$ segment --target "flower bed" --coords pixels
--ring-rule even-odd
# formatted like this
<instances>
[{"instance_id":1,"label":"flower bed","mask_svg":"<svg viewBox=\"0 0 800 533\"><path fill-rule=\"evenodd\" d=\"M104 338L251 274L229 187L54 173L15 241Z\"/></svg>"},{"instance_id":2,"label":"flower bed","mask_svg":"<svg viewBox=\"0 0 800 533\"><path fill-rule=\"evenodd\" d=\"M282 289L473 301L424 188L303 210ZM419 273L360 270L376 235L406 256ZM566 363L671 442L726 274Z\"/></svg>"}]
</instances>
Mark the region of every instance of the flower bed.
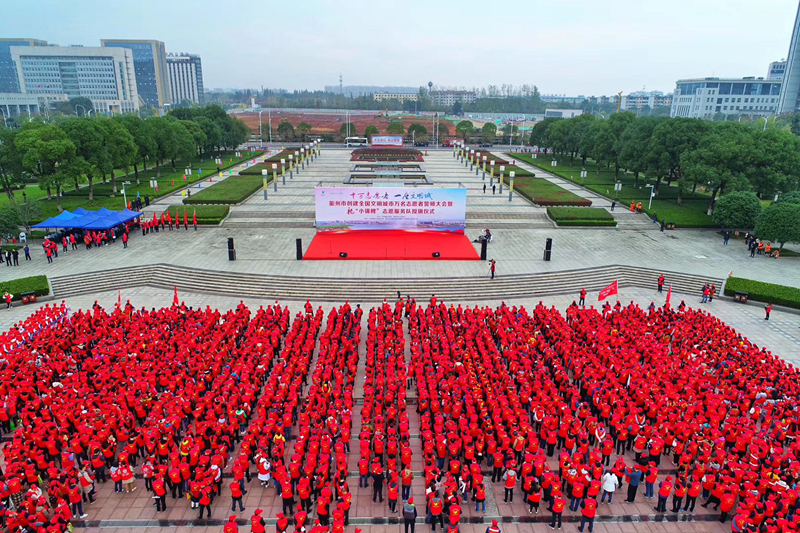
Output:
<instances>
[{"instance_id":1,"label":"flower bed","mask_svg":"<svg viewBox=\"0 0 800 533\"><path fill-rule=\"evenodd\" d=\"M353 150L352 154L351 161L369 161L373 162L384 161L414 161L423 162L422 152L414 149L396 148L360 148Z\"/></svg>"},{"instance_id":2,"label":"flower bed","mask_svg":"<svg viewBox=\"0 0 800 533\"><path fill-rule=\"evenodd\" d=\"M577 207L547 207L548 216L559 226L616 226L617 224L610 213L601 208Z\"/></svg>"}]
</instances>

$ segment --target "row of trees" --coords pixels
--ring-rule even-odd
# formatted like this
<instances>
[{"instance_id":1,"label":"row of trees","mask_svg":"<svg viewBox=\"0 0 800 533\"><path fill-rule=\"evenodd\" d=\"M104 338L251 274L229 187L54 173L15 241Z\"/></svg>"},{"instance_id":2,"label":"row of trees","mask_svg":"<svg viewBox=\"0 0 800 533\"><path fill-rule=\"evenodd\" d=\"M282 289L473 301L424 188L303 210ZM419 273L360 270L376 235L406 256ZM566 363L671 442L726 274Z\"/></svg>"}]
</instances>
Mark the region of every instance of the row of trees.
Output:
<instances>
[{"instance_id":1,"label":"row of trees","mask_svg":"<svg viewBox=\"0 0 800 533\"><path fill-rule=\"evenodd\" d=\"M60 194L66 185L74 182L76 189L82 181L88 183L89 199L93 199L95 180L102 177L104 183L110 178L113 190L117 192L115 170L132 168L138 184L140 165L145 171L150 160L156 167L159 178L162 165L169 161L174 172L176 160L190 158L198 153L202 159L209 153L223 149L232 149L247 141L251 131L241 120L230 116L219 106L213 105L199 108L177 109L163 117L156 117L144 120L134 115L107 118L67 117L54 123L28 122L17 130L4 130L0 132L0 183L10 199L14 199L14 189L22 185L28 177L34 177L50 199L54 190L60 211Z\"/></svg>"},{"instance_id":2,"label":"row of trees","mask_svg":"<svg viewBox=\"0 0 800 533\"><path fill-rule=\"evenodd\" d=\"M786 242L800 242L800 190L781 195L778 201L773 203L765 209L756 194L750 191L736 191L723 196L718 201L714 211L714 221L724 228L739 228L754 229L754 233L760 238L780 243L781 250Z\"/></svg>"},{"instance_id":3,"label":"row of trees","mask_svg":"<svg viewBox=\"0 0 800 533\"><path fill-rule=\"evenodd\" d=\"M695 192L699 186L711 193L707 214L712 214L717 196L734 191L754 191L759 198L770 198L779 191L794 191L800 187L800 140L787 129L778 127L759 128L754 125L733 122L720 123L684 118L637 117L631 112L610 115L609 119L599 119L592 115L583 115L570 119L548 118L534 125L529 140L532 145L550 148L573 163L579 157L585 167L588 158L593 158L598 174L601 167L614 168L617 178L621 170L633 172L636 187L642 173L655 182L656 194L663 180L677 183L679 204L685 191Z\"/></svg>"}]
</instances>

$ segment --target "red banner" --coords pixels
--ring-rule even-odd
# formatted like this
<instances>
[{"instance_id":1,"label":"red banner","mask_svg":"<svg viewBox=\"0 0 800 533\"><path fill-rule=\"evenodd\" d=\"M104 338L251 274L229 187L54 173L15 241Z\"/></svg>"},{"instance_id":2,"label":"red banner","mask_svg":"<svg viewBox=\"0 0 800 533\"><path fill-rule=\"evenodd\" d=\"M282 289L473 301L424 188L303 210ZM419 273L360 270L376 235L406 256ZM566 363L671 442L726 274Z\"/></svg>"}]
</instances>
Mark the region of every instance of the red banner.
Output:
<instances>
[{"instance_id":1,"label":"red banner","mask_svg":"<svg viewBox=\"0 0 800 533\"><path fill-rule=\"evenodd\" d=\"M601 301L605 299L610 296L618 294L618 281L615 281L606 287L602 290L600 292L598 296L598 301Z\"/></svg>"}]
</instances>

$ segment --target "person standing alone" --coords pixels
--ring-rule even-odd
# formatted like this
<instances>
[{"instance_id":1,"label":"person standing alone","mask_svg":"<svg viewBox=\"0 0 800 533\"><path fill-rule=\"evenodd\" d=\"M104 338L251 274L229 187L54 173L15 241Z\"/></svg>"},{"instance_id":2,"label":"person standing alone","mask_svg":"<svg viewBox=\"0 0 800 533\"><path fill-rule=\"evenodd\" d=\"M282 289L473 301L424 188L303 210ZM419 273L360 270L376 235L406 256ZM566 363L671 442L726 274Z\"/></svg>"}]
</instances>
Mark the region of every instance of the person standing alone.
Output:
<instances>
[{"instance_id":1,"label":"person standing alone","mask_svg":"<svg viewBox=\"0 0 800 533\"><path fill-rule=\"evenodd\" d=\"M493 279L495 278L496 268L496 263L494 259L492 259L491 262L490 267L491 279Z\"/></svg>"}]
</instances>

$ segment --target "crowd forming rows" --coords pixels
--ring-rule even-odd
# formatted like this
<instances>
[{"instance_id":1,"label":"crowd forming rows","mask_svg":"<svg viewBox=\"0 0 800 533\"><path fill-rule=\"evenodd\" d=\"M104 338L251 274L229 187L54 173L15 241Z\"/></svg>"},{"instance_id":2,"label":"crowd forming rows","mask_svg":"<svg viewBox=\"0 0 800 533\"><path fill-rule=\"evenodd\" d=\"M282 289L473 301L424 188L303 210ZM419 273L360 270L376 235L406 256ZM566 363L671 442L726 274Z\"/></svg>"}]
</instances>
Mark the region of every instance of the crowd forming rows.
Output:
<instances>
[{"instance_id":1,"label":"crowd forming rows","mask_svg":"<svg viewBox=\"0 0 800 533\"><path fill-rule=\"evenodd\" d=\"M506 502L522 502L531 515L546 511L551 528L560 527L566 507L591 529L597 509L627 484L625 502L652 500L657 513L694 513L698 499L738 531L798 531L798 380L796 370L702 310L641 309L633 304L600 310L572 305L564 314L553 308L447 306L433 298L425 307L407 299L370 309L363 352L361 346L362 310L347 303L326 313L308 304L294 316L278 303L252 311L242 304L227 312L176 305L147 311L127 304L109 312L98 306L71 314L64 305L45 307L0 337L5 354L0 363L0 430L14 435L3 451L6 465L1 485L2 518L12 531L64 531L72 520L87 517L82 503L94 501L96 483L112 481L117 492L136 491L140 474L160 513L173 505L188 505L208 519L214 498L230 495L233 512L244 512L243 498L254 475L282 499L283 511L276 514L278 533L288 530L343 533L349 522L353 496L348 480L348 457L357 452L359 487L371 486L373 501L388 500L388 514L399 514L414 528L411 415L418 418L426 522L457 533L465 505L483 513L493 486ZM353 436L354 398L359 386L364 386L358 433ZM251 513L253 532L265 532L265 518L258 508ZM356 382L361 354L364 358L365 382ZM407 404L409 389L416 388L417 406Z\"/></svg>"}]
</instances>

